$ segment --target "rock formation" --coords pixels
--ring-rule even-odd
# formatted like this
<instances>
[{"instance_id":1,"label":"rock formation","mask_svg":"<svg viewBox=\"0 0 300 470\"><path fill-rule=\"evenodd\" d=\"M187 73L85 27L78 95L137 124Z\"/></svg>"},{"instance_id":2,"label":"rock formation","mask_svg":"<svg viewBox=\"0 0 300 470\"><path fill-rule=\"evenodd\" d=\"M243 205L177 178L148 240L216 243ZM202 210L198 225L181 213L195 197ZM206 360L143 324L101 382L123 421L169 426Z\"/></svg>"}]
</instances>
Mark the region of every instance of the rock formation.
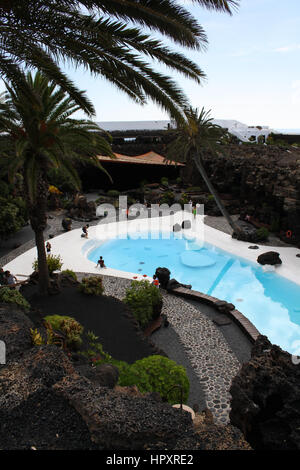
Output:
<instances>
[{"instance_id":1,"label":"rock formation","mask_svg":"<svg viewBox=\"0 0 300 470\"><path fill-rule=\"evenodd\" d=\"M93 201L88 202L85 196L78 194L75 197L73 202L68 212L68 216L75 220L84 221L91 221L96 219L96 203Z\"/></svg>"},{"instance_id":2,"label":"rock formation","mask_svg":"<svg viewBox=\"0 0 300 470\"><path fill-rule=\"evenodd\" d=\"M238 145L224 146L224 150L217 156L205 155L204 160L205 167L209 176L212 180L226 207L232 214L247 213L276 232L280 232L283 240L290 243L300 244L300 150L291 148L287 150L274 146L255 145ZM191 163L181 170L184 182L191 186L201 186L204 191L208 191L199 174ZM286 232L290 230L292 232L290 237L286 237ZM205 202L205 212L207 207Z\"/></svg>"},{"instance_id":3,"label":"rock formation","mask_svg":"<svg viewBox=\"0 0 300 470\"><path fill-rule=\"evenodd\" d=\"M271 265L273 266L282 264L279 253L278 252L270 251L268 252L266 252L258 256L257 261L259 264L264 265Z\"/></svg>"},{"instance_id":4,"label":"rock formation","mask_svg":"<svg viewBox=\"0 0 300 470\"><path fill-rule=\"evenodd\" d=\"M159 450L190 449L250 449L240 431L231 426L219 427L210 422L201 424L201 430L195 429L189 413L174 409L169 404L164 402L154 393L143 395L134 387L122 388L115 386L117 378L115 370L106 366L98 371L84 364L78 365L70 360L62 350L53 345L33 347L29 344L29 330L31 323L19 309L0 307L0 339L4 338L7 344L8 358L7 364L0 367L0 449L70 450L74 449L123 450L155 449Z\"/></svg>"},{"instance_id":5,"label":"rock formation","mask_svg":"<svg viewBox=\"0 0 300 470\"><path fill-rule=\"evenodd\" d=\"M295 362L290 354L271 344L265 336L259 336L253 348L250 362L243 365L239 373L233 380L230 392L232 396L230 419L232 425L238 427L243 433L246 439L255 450L300 450L300 367Z\"/></svg>"}]
</instances>

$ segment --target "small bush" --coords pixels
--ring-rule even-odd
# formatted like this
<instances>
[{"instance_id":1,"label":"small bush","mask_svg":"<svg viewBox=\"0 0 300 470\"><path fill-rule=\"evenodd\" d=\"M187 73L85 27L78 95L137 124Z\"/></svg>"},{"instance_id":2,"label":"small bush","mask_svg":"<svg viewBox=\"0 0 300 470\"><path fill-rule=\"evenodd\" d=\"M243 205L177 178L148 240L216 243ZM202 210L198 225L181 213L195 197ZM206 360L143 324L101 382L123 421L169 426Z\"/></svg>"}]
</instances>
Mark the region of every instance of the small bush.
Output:
<instances>
[{"instance_id":1,"label":"small bush","mask_svg":"<svg viewBox=\"0 0 300 470\"><path fill-rule=\"evenodd\" d=\"M82 336L83 329L82 325L74 319L72 317L56 315L46 316L45 319L50 324L53 329L61 332L66 338L66 346L72 349L78 349L82 343L81 334Z\"/></svg>"},{"instance_id":2,"label":"small bush","mask_svg":"<svg viewBox=\"0 0 300 470\"><path fill-rule=\"evenodd\" d=\"M176 184L180 185L182 182L181 176L180 178L179 176L176 180Z\"/></svg>"},{"instance_id":3,"label":"small bush","mask_svg":"<svg viewBox=\"0 0 300 470\"><path fill-rule=\"evenodd\" d=\"M171 191L166 191L162 196L162 198L160 200L160 204L165 204L172 205L175 199L175 196L173 192Z\"/></svg>"},{"instance_id":4,"label":"small bush","mask_svg":"<svg viewBox=\"0 0 300 470\"><path fill-rule=\"evenodd\" d=\"M182 387L183 395L183 402L187 401L189 393L189 381L184 367L177 364L168 358L157 355L156 354L137 361L133 364L126 368L119 370L120 375L119 380L119 385L124 386L136 385L141 393L154 392L158 392L164 400L168 401L171 404L180 403L181 397L181 389L175 385L178 385Z\"/></svg>"},{"instance_id":5,"label":"small bush","mask_svg":"<svg viewBox=\"0 0 300 470\"><path fill-rule=\"evenodd\" d=\"M91 277L83 278L81 283L78 288L80 292L81 292L87 295L93 295L100 296L104 293L103 281L102 277L96 276L89 276Z\"/></svg>"},{"instance_id":6,"label":"small bush","mask_svg":"<svg viewBox=\"0 0 300 470\"><path fill-rule=\"evenodd\" d=\"M10 235L15 233L20 230L25 223L20 211L19 207L14 203L12 199L0 197L0 239L6 239Z\"/></svg>"},{"instance_id":7,"label":"small bush","mask_svg":"<svg viewBox=\"0 0 300 470\"><path fill-rule=\"evenodd\" d=\"M256 233L257 241L265 241L267 240L269 236L269 232L267 228L263 227L262 227L257 230L256 229Z\"/></svg>"},{"instance_id":8,"label":"small bush","mask_svg":"<svg viewBox=\"0 0 300 470\"><path fill-rule=\"evenodd\" d=\"M40 346L44 344L45 344L45 342L41 334L36 327L36 329L32 329L32 327L30 330L31 334L31 338L34 345L36 346Z\"/></svg>"},{"instance_id":9,"label":"small bush","mask_svg":"<svg viewBox=\"0 0 300 470\"><path fill-rule=\"evenodd\" d=\"M167 186L169 185L168 179L167 177L162 177L160 183L162 184L160 185Z\"/></svg>"},{"instance_id":10,"label":"small bush","mask_svg":"<svg viewBox=\"0 0 300 470\"><path fill-rule=\"evenodd\" d=\"M61 259L60 255L53 255L49 254L51 255L47 255L47 260L48 270L50 275L54 273L53 272L57 270L60 271L62 266L63 266L63 263ZM38 271L38 260L35 260L32 266L33 266L34 271Z\"/></svg>"},{"instance_id":11,"label":"small bush","mask_svg":"<svg viewBox=\"0 0 300 470\"><path fill-rule=\"evenodd\" d=\"M64 270L60 273L63 275L65 275L71 277L76 281L77 281L77 277L76 273L72 270L67 269L65 270Z\"/></svg>"},{"instance_id":12,"label":"small bush","mask_svg":"<svg viewBox=\"0 0 300 470\"><path fill-rule=\"evenodd\" d=\"M131 287L126 290L126 295L124 301L130 308L135 318L143 329L153 317L154 310L157 306L162 300L162 296L160 290L149 282L150 281L144 280L146 281L132 281Z\"/></svg>"},{"instance_id":13,"label":"small bush","mask_svg":"<svg viewBox=\"0 0 300 470\"><path fill-rule=\"evenodd\" d=\"M30 309L30 305L20 292L18 290L12 289L8 287L1 287L0 290L0 302L9 303L13 303L17 305L23 309L23 310L27 311Z\"/></svg>"},{"instance_id":14,"label":"small bush","mask_svg":"<svg viewBox=\"0 0 300 470\"><path fill-rule=\"evenodd\" d=\"M107 192L107 196L110 197L118 197L120 194L120 192L116 190L110 190Z\"/></svg>"}]
</instances>

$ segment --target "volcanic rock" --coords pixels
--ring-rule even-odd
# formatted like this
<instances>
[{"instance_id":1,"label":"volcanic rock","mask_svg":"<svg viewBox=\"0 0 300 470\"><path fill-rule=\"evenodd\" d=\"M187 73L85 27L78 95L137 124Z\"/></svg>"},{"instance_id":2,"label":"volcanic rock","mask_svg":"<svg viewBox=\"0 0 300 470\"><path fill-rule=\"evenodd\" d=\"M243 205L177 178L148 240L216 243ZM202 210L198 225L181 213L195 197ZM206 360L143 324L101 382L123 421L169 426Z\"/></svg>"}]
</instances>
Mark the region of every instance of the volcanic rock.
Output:
<instances>
[{"instance_id":1,"label":"volcanic rock","mask_svg":"<svg viewBox=\"0 0 300 470\"><path fill-rule=\"evenodd\" d=\"M6 344L6 361L7 363L26 350L32 347L32 343L30 330L34 325L24 312L14 304L0 303L0 339Z\"/></svg>"},{"instance_id":2,"label":"volcanic rock","mask_svg":"<svg viewBox=\"0 0 300 470\"><path fill-rule=\"evenodd\" d=\"M239 428L253 448L259 450L300 450L300 367L295 362L290 354L271 344L266 336L259 336L253 347L250 361L243 365L238 375L233 379L230 391L232 396L230 418L231 424Z\"/></svg>"},{"instance_id":3,"label":"volcanic rock","mask_svg":"<svg viewBox=\"0 0 300 470\"><path fill-rule=\"evenodd\" d=\"M258 255L257 261L259 264L264 265L268 264L269 265L278 265L282 264L279 253L271 251L263 253L259 257Z\"/></svg>"}]
</instances>

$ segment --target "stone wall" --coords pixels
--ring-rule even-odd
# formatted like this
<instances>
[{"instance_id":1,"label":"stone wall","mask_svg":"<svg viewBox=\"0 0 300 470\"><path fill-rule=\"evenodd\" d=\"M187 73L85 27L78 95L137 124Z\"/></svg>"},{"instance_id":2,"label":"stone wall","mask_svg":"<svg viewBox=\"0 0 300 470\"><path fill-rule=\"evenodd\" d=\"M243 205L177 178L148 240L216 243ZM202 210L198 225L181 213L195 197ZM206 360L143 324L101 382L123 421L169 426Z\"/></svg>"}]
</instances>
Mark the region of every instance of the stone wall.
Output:
<instances>
[{"instance_id":1,"label":"stone wall","mask_svg":"<svg viewBox=\"0 0 300 470\"><path fill-rule=\"evenodd\" d=\"M281 234L284 240L286 231L292 230L292 237L288 241L300 243L300 149L285 150L274 146L246 145L227 146L218 156L207 155L204 159L206 169L209 175L231 213L247 213L259 221L269 226L272 230ZM184 182L192 186L201 186L204 190L208 190L192 164L187 166L181 171Z\"/></svg>"}]
</instances>

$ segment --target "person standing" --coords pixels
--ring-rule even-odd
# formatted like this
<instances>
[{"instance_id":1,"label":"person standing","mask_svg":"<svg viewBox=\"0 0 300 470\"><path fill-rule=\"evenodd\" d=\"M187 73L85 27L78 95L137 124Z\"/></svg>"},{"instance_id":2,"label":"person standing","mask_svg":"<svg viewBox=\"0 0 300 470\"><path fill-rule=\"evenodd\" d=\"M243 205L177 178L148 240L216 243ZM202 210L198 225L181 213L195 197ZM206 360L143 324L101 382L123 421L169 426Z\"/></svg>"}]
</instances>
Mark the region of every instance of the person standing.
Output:
<instances>
[{"instance_id":1,"label":"person standing","mask_svg":"<svg viewBox=\"0 0 300 470\"><path fill-rule=\"evenodd\" d=\"M50 255L51 251L51 247L52 248L50 243L49 240L46 244L46 249L47 255Z\"/></svg>"}]
</instances>

